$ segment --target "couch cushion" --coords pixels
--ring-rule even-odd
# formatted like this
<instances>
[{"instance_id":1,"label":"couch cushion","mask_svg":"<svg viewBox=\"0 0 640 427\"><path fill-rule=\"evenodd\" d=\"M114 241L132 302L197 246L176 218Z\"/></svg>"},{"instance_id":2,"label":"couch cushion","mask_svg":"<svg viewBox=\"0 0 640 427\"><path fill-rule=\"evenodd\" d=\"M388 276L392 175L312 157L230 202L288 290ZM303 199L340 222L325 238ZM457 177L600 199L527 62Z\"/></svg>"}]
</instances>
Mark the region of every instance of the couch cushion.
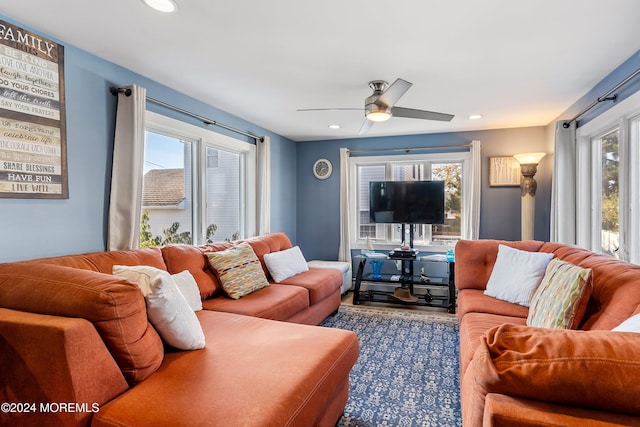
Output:
<instances>
[{"instance_id":1,"label":"couch cushion","mask_svg":"<svg viewBox=\"0 0 640 427\"><path fill-rule=\"evenodd\" d=\"M194 311L202 310L202 302L197 283L192 275L188 270L183 270L185 271L175 274L171 274L178 288L187 301L190 307Z\"/></svg>"},{"instance_id":2,"label":"couch cushion","mask_svg":"<svg viewBox=\"0 0 640 427\"><path fill-rule=\"evenodd\" d=\"M561 404L555 404L529 399L524 399L490 392L486 397L483 419L484 425L499 427L503 426L510 427L515 425L532 427L545 426L580 426L599 427L632 426L640 424L640 419L634 416L619 414L608 411L594 410Z\"/></svg>"},{"instance_id":3,"label":"couch cushion","mask_svg":"<svg viewBox=\"0 0 640 427\"><path fill-rule=\"evenodd\" d=\"M87 319L92 323L102 338L129 383L136 384L151 375L161 364L164 351L160 337L148 321L144 297L137 286L117 276L63 266L43 264L35 268L29 263L0 264L0 306L28 312Z\"/></svg>"},{"instance_id":4,"label":"couch cushion","mask_svg":"<svg viewBox=\"0 0 640 427\"><path fill-rule=\"evenodd\" d=\"M482 290L472 289L465 289L458 291L457 304L457 311L459 318L463 318L468 313L486 313L514 317L521 317L526 319L529 309L526 307L504 301L485 295Z\"/></svg>"},{"instance_id":5,"label":"couch cushion","mask_svg":"<svg viewBox=\"0 0 640 427\"><path fill-rule=\"evenodd\" d=\"M456 258L458 262L455 263L455 283L457 289L479 289L484 290L490 276L497 257L499 244L522 250L535 251L542 247L543 242L533 241L521 241L517 242L497 240L462 240L457 242L455 249Z\"/></svg>"},{"instance_id":6,"label":"couch cushion","mask_svg":"<svg viewBox=\"0 0 640 427\"><path fill-rule=\"evenodd\" d=\"M498 393L571 405L635 415L640 415L637 398L640 393L640 335L633 333L616 333L608 331L587 331L561 330L510 325L504 325L491 329L482 339L464 380L466 384L464 404L465 419L472 425L481 425L486 393Z\"/></svg>"},{"instance_id":7,"label":"couch cushion","mask_svg":"<svg viewBox=\"0 0 640 427\"><path fill-rule=\"evenodd\" d=\"M527 320L527 325L539 327L562 329L576 329L584 314L592 291L591 276L591 271L557 259L550 262L543 280L533 297Z\"/></svg>"},{"instance_id":8,"label":"couch cushion","mask_svg":"<svg viewBox=\"0 0 640 427\"><path fill-rule=\"evenodd\" d=\"M293 285L305 288L309 293L309 301L312 306L321 300L332 294L335 290L340 288L342 284L342 275L339 270L331 269L320 269L312 268L307 271L294 276L281 282L284 285Z\"/></svg>"},{"instance_id":9,"label":"couch cushion","mask_svg":"<svg viewBox=\"0 0 640 427\"><path fill-rule=\"evenodd\" d=\"M296 246L292 248L266 254L264 254L263 258L272 279L277 283L281 282L297 274L308 271L309 268L305 259L299 247Z\"/></svg>"},{"instance_id":10,"label":"couch cushion","mask_svg":"<svg viewBox=\"0 0 640 427\"><path fill-rule=\"evenodd\" d=\"M460 320L459 328L460 370L461 379L465 374L469 364L483 335L492 328L506 323L518 325L525 325L527 318L505 316L485 313L468 313L465 317Z\"/></svg>"},{"instance_id":11,"label":"couch cushion","mask_svg":"<svg viewBox=\"0 0 640 427\"><path fill-rule=\"evenodd\" d=\"M165 271L154 267L142 265L130 266L114 265L112 269L112 274L125 279L137 285L145 298L151 291L151 284L155 277Z\"/></svg>"},{"instance_id":12,"label":"couch cushion","mask_svg":"<svg viewBox=\"0 0 640 427\"><path fill-rule=\"evenodd\" d=\"M292 248L292 245L288 237L283 232L278 232L254 237L244 240L250 244L260 261L266 274L268 274L268 270L264 261L264 254L270 253Z\"/></svg>"},{"instance_id":13,"label":"couch cushion","mask_svg":"<svg viewBox=\"0 0 640 427\"><path fill-rule=\"evenodd\" d=\"M24 261L20 263L35 264L48 264L71 267L87 270L91 270L111 274L114 265L146 265L165 270L166 268L160 248L147 248L143 249L115 251L98 252L76 255L72 255Z\"/></svg>"},{"instance_id":14,"label":"couch cushion","mask_svg":"<svg viewBox=\"0 0 640 427\"><path fill-rule=\"evenodd\" d=\"M220 288L220 284L210 267L208 259L201 248L188 245L172 245L162 248L162 255L168 271L172 274L177 274L187 269L197 282L202 300L209 298L217 294Z\"/></svg>"},{"instance_id":15,"label":"couch cushion","mask_svg":"<svg viewBox=\"0 0 640 427\"><path fill-rule=\"evenodd\" d=\"M196 426L301 426L334 425L346 403L349 372L358 357L358 343L356 335L350 331L301 325L204 310L198 313L209 344L205 349L194 352L168 352L162 366L153 376L121 396L100 408L93 421L93 426L133 425L140 426L175 425ZM320 422L329 408L332 420ZM176 411L176 408L190 408L185 411Z\"/></svg>"},{"instance_id":16,"label":"couch cushion","mask_svg":"<svg viewBox=\"0 0 640 427\"><path fill-rule=\"evenodd\" d=\"M301 287L278 284L271 284L270 286L261 289L238 300L231 299L223 296L203 301L203 309L208 310L226 312L277 320L287 320L297 313L309 307L309 294L307 290Z\"/></svg>"},{"instance_id":17,"label":"couch cushion","mask_svg":"<svg viewBox=\"0 0 640 427\"><path fill-rule=\"evenodd\" d=\"M501 244L498 248L498 253L495 264L486 286L485 294L501 300L529 307L532 297L542 280L549 262L553 258L553 254L541 252L535 252L520 250Z\"/></svg>"},{"instance_id":18,"label":"couch cushion","mask_svg":"<svg viewBox=\"0 0 640 427\"><path fill-rule=\"evenodd\" d=\"M262 288L269 286L269 284L259 261L251 246L248 243L244 242L225 250L206 253L212 268L215 272L226 294L231 298L238 299Z\"/></svg>"},{"instance_id":19,"label":"couch cushion","mask_svg":"<svg viewBox=\"0 0 640 427\"><path fill-rule=\"evenodd\" d=\"M185 350L202 349L205 345L205 340L203 332L195 314L185 297L181 293L171 275L167 272L162 272L152 280L149 293L145 298L147 305L148 318L166 343L178 349Z\"/></svg>"}]
</instances>

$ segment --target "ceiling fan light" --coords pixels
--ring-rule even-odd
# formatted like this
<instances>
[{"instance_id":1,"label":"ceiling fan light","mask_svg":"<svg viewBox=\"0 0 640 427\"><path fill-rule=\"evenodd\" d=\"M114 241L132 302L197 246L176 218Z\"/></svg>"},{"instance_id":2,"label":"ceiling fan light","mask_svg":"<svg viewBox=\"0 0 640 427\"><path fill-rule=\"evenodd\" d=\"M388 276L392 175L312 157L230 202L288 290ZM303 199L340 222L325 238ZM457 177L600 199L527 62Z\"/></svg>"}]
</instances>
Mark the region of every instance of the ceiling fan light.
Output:
<instances>
[{"instance_id":1,"label":"ceiling fan light","mask_svg":"<svg viewBox=\"0 0 640 427\"><path fill-rule=\"evenodd\" d=\"M372 111L374 112L370 112L366 115L367 119L375 122L380 122L388 120L391 118L391 113L390 113L386 111Z\"/></svg>"}]
</instances>

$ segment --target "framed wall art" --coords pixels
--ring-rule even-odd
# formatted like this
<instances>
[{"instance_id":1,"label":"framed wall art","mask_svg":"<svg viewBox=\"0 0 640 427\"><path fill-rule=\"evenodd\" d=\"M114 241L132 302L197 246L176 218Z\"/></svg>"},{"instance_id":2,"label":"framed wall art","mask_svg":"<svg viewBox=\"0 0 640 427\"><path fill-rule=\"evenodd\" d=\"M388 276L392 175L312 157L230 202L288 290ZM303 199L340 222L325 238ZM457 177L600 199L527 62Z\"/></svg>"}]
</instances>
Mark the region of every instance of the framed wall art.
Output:
<instances>
[{"instance_id":1,"label":"framed wall art","mask_svg":"<svg viewBox=\"0 0 640 427\"><path fill-rule=\"evenodd\" d=\"M489 158L489 186L519 186L521 179L520 163L512 156L498 156Z\"/></svg>"},{"instance_id":2,"label":"framed wall art","mask_svg":"<svg viewBox=\"0 0 640 427\"><path fill-rule=\"evenodd\" d=\"M0 19L0 198L47 198L68 199L65 101L64 90L64 47L50 40Z\"/></svg>"}]
</instances>

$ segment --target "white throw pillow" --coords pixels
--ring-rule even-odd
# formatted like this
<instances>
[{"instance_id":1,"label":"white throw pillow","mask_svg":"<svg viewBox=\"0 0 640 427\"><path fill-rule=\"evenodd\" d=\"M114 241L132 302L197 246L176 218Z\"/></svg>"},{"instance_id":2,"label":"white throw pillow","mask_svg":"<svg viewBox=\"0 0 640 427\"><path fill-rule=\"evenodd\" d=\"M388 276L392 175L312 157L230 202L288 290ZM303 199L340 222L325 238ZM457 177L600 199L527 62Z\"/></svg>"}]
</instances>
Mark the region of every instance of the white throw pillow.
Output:
<instances>
[{"instance_id":1,"label":"white throw pillow","mask_svg":"<svg viewBox=\"0 0 640 427\"><path fill-rule=\"evenodd\" d=\"M540 284L544 275L548 264L555 255L548 253L519 250L505 245L499 245L497 258L495 264L484 293L495 298L528 307L535 291Z\"/></svg>"},{"instance_id":2,"label":"white throw pillow","mask_svg":"<svg viewBox=\"0 0 640 427\"><path fill-rule=\"evenodd\" d=\"M149 293L146 298L148 318L159 334L166 343L180 350L192 350L205 348L205 337L198 319L195 313L185 298L179 290L175 282L169 273L161 272L152 280Z\"/></svg>"},{"instance_id":3,"label":"white throw pillow","mask_svg":"<svg viewBox=\"0 0 640 427\"><path fill-rule=\"evenodd\" d=\"M264 255L264 262L272 277L275 282L280 282L297 274L308 271L308 265L299 247L295 245L295 247L281 251L274 252Z\"/></svg>"},{"instance_id":4,"label":"white throw pillow","mask_svg":"<svg viewBox=\"0 0 640 427\"><path fill-rule=\"evenodd\" d=\"M197 283L192 275L187 269L171 276L174 280L178 288L189 304L194 311L199 311L203 309L201 297Z\"/></svg>"},{"instance_id":5,"label":"white throw pillow","mask_svg":"<svg viewBox=\"0 0 640 427\"><path fill-rule=\"evenodd\" d=\"M612 330L618 332L633 332L640 333L640 313L631 317L623 322Z\"/></svg>"},{"instance_id":6,"label":"white throw pillow","mask_svg":"<svg viewBox=\"0 0 640 427\"><path fill-rule=\"evenodd\" d=\"M149 266L132 266L114 265L112 268L112 273L138 285L145 297L149 294L152 280L159 274L163 272L163 270Z\"/></svg>"}]
</instances>

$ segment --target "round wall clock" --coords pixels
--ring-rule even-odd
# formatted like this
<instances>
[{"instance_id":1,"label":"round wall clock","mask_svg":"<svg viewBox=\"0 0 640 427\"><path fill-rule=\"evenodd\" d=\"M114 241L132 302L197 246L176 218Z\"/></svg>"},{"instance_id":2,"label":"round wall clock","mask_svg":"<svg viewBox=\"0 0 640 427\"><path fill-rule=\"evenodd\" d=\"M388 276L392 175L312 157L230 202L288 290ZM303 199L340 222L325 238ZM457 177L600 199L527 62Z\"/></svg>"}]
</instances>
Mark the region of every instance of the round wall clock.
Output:
<instances>
[{"instance_id":1,"label":"round wall clock","mask_svg":"<svg viewBox=\"0 0 640 427\"><path fill-rule=\"evenodd\" d=\"M316 178L321 179L328 179L332 172L332 165L330 161L326 159L318 159L314 164L313 168L313 172Z\"/></svg>"}]
</instances>

